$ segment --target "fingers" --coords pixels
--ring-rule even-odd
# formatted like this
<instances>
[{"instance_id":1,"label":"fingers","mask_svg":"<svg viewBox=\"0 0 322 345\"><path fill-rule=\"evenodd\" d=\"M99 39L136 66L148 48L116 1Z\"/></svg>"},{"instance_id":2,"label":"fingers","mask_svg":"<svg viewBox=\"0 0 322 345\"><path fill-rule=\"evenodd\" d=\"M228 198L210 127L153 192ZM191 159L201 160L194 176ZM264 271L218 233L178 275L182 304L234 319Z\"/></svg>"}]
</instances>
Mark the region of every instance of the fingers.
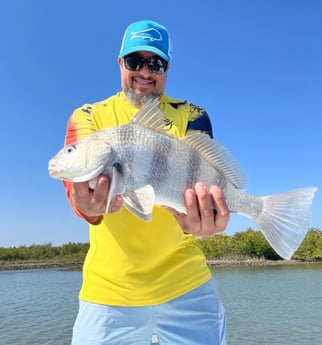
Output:
<instances>
[{"instance_id":1,"label":"fingers","mask_svg":"<svg viewBox=\"0 0 322 345\"><path fill-rule=\"evenodd\" d=\"M88 183L86 182L80 182L78 183L74 183L73 186L73 194L74 200L78 200L80 201L88 198L89 190Z\"/></svg>"},{"instance_id":2,"label":"fingers","mask_svg":"<svg viewBox=\"0 0 322 345\"><path fill-rule=\"evenodd\" d=\"M109 191L110 181L108 177L101 174L97 179L95 189L91 189L88 182L73 183L73 198L75 205L79 211L88 216L97 216L106 213L112 213L117 211L121 208L123 204L123 200L122 196L117 196L113 198L109 206L109 208L106 212L106 206L108 193Z\"/></svg>"},{"instance_id":3,"label":"fingers","mask_svg":"<svg viewBox=\"0 0 322 345\"><path fill-rule=\"evenodd\" d=\"M202 183L197 183L195 186L196 197L200 215L200 233L204 236L211 236L217 233L223 232L228 222L229 218L229 212L226 204L225 199L220 189L216 186L211 186L208 191L206 186Z\"/></svg>"},{"instance_id":4,"label":"fingers","mask_svg":"<svg viewBox=\"0 0 322 345\"><path fill-rule=\"evenodd\" d=\"M216 231L216 227L214 209L214 202L211 196L206 187L203 183L197 183L195 187L196 194L197 200L197 207L199 208L200 218L200 231L203 236L211 236Z\"/></svg>"},{"instance_id":5,"label":"fingers","mask_svg":"<svg viewBox=\"0 0 322 345\"><path fill-rule=\"evenodd\" d=\"M101 175L97 178L97 182L94 190L93 191L91 199L91 203L94 205L99 205L106 206L106 202L108 194L110 182L109 178L106 176Z\"/></svg>"},{"instance_id":6,"label":"fingers","mask_svg":"<svg viewBox=\"0 0 322 345\"><path fill-rule=\"evenodd\" d=\"M103 213L113 213L118 211L122 208L123 204L123 197L120 195L115 195L117 196L113 197L109 206L109 208L107 212L106 211Z\"/></svg>"},{"instance_id":7,"label":"fingers","mask_svg":"<svg viewBox=\"0 0 322 345\"><path fill-rule=\"evenodd\" d=\"M187 213L186 226L186 232L194 234L200 236L209 236L213 234L215 230L215 219L213 211L214 208L212 199L206 187L203 183L197 183L194 190L190 189L186 191L185 197Z\"/></svg>"},{"instance_id":8,"label":"fingers","mask_svg":"<svg viewBox=\"0 0 322 345\"><path fill-rule=\"evenodd\" d=\"M203 183L197 183L194 189L188 189L185 193L185 201L187 213L185 214L180 213L172 209L169 210L176 218L183 231L183 232L206 237L211 236L217 233L223 232L229 220L229 212L223 195L220 189L216 186L212 186L208 189Z\"/></svg>"},{"instance_id":9,"label":"fingers","mask_svg":"<svg viewBox=\"0 0 322 345\"><path fill-rule=\"evenodd\" d=\"M187 212L184 232L191 233L198 235L201 229L200 219L200 215L198 201L196 193L196 191L192 189L188 189L185 193L185 200L186 208Z\"/></svg>"},{"instance_id":10,"label":"fingers","mask_svg":"<svg viewBox=\"0 0 322 345\"><path fill-rule=\"evenodd\" d=\"M214 203L215 211L216 209L216 214L214 218L215 220L216 233L223 232L225 229L228 223L230 217L230 213L227 206L225 198L221 190L216 186L211 186L209 192L209 193L212 197Z\"/></svg>"}]
</instances>

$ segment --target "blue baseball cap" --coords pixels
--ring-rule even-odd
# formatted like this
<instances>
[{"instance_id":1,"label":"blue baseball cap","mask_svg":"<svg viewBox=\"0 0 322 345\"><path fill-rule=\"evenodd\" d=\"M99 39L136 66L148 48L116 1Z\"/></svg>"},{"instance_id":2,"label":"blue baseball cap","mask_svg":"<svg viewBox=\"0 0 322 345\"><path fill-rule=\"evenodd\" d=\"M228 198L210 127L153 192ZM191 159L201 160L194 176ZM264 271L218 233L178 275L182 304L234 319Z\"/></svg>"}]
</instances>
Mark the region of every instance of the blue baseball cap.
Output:
<instances>
[{"instance_id":1,"label":"blue baseball cap","mask_svg":"<svg viewBox=\"0 0 322 345\"><path fill-rule=\"evenodd\" d=\"M119 56L123 57L129 54L139 51L145 51L153 53L161 57L167 61L170 61L172 56L171 47L171 43L167 29L163 26L153 21L147 20L135 22L128 26L124 34L120 51Z\"/></svg>"}]
</instances>

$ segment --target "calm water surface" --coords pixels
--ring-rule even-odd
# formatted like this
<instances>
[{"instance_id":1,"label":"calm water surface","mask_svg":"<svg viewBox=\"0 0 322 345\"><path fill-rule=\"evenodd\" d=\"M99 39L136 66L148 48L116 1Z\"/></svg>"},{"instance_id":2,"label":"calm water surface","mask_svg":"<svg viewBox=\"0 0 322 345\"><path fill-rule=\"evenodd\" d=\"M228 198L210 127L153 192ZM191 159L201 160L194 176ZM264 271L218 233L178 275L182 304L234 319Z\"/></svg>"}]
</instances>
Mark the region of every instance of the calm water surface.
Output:
<instances>
[{"instance_id":1,"label":"calm water surface","mask_svg":"<svg viewBox=\"0 0 322 345\"><path fill-rule=\"evenodd\" d=\"M82 276L80 272L64 272L45 270L32 270L28 271L7 271L0 272L0 345L65 345L70 344L71 335L73 323L77 313L78 305L78 292L80 288Z\"/></svg>"},{"instance_id":2,"label":"calm water surface","mask_svg":"<svg viewBox=\"0 0 322 345\"><path fill-rule=\"evenodd\" d=\"M217 286L226 309L228 320L228 344L235 345L322 345L322 264L304 264L300 265L258 268L260 267L218 270L214 274Z\"/></svg>"},{"instance_id":3,"label":"calm water surface","mask_svg":"<svg viewBox=\"0 0 322 345\"><path fill-rule=\"evenodd\" d=\"M311 265L307 265L252 268L215 269L214 275L218 289L226 309L228 320L228 345L322 345L322 264ZM81 272L65 272L46 270L37 271L18 271L0 272L0 345L69 345L74 321L77 313L78 303L78 294L81 284Z\"/></svg>"}]
</instances>

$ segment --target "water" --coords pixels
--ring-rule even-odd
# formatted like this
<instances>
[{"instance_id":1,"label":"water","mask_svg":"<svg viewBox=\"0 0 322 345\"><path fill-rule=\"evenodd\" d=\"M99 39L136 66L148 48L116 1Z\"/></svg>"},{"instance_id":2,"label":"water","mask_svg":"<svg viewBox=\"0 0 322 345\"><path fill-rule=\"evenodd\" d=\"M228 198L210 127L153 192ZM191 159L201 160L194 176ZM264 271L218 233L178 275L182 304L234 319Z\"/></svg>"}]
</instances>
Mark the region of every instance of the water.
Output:
<instances>
[{"instance_id":1,"label":"water","mask_svg":"<svg viewBox=\"0 0 322 345\"><path fill-rule=\"evenodd\" d=\"M223 270L216 270L215 275L216 283L225 307L228 319L228 344L237 345L322 345L322 265L306 264L305 265L270 267L261 268L257 267L250 268Z\"/></svg>"},{"instance_id":2,"label":"water","mask_svg":"<svg viewBox=\"0 0 322 345\"><path fill-rule=\"evenodd\" d=\"M80 272L64 272L45 270L33 270L29 271L7 271L0 272L0 345L69 345L74 321L78 308L78 293L80 288L82 276Z\"/></svg>"},{"instance_id":3,"label":"water","mask_svg":"<svg viewBox=\"0 0 322 345\"><path fill-rule=\"evenodd\" d=\"M252 268L215 269L214 275L218 289L226 309L228 321L228 345L322 345L322 264L310 265L305 265ZM78 305L78 294L81 284L81 273L45 270L33 271L16 271L0 272L0 345L70 345L73 324L77 313Z\"/></svg>"}]
</instances>

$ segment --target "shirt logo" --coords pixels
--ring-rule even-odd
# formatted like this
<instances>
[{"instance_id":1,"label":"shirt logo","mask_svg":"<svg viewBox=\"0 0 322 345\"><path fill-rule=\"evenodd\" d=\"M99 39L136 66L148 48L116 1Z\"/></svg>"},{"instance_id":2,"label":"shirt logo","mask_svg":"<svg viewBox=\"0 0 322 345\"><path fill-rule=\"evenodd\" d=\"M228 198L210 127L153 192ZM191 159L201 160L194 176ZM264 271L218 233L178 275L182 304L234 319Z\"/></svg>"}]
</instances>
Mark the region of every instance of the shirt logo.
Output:
<instances>
[{"instance_id":1,"label":"shirt logo","mask_svg":"<svg viewBox=\"0 0 322 345\"><path fill-rule=\"evenodd\" d=\"M132 36L131 36L130 40L138 39L154 41L162 41L162 37L161 33L157 30L153 28L149 29L135 32L131 32Z\"/></svg>"},{"instance_id":2,"label":"shirt logo","mask_svg":"<svg viewBox=\"0 0 322 345\"><path fill-rule=\"evenodd\" d=\"M81 112L82 111L86 113L89 115L93 114L92 113L92 109L91 106L88 106L81 108Z\"/></svg>"}]
</instances>

